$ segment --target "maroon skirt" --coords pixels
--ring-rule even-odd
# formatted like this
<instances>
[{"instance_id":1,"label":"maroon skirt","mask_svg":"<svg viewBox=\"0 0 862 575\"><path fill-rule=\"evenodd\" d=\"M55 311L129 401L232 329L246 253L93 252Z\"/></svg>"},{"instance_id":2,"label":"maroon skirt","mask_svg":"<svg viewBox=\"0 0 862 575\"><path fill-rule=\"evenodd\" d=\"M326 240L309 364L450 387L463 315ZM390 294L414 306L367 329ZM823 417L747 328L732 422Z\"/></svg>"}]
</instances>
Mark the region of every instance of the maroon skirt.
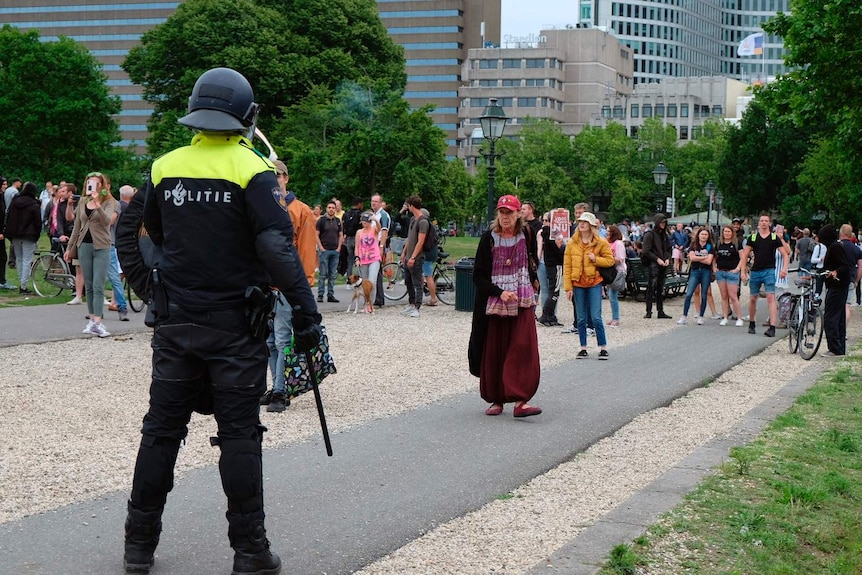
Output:
<instances>
[{"instance_id":1,"label":"maroon skirt","mask_svg":"<svg viewBox=\"0 0 862 575\"><path fill-rule=\"evenodd\" d=\"M535 312L533 308L520 308L518 317L488 316L488 326L480 374L480 395L486 402L498 404L527 401L535 395L539 384L540 374L540 365L536 327Z\"/></svg>"}]
</instances>

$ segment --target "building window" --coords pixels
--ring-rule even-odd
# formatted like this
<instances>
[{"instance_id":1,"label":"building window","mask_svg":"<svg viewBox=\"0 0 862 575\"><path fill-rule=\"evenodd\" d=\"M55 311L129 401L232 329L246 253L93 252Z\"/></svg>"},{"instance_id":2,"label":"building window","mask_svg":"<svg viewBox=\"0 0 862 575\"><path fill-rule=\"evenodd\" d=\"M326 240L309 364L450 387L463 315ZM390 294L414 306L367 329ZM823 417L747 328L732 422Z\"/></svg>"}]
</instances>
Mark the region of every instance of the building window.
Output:
<instances>
[{"instance_id":1,"label":"building window","mask_svg":"<svg viewBox=\"0 0 862 575\"><path fill-rule=\"evenodd\" d=\"M525 61L525 68L545 68L545 60L542 58L527 58Z\"/></svg>"},{"instance_id":2,"label":"building window","mask_svg":"<svg viewBox=\"0 0 862 575\"><path fill-rule=\"evenodd\" d=\"M533 79L529 78L525 80L525 85L527 86L534 87L538 86L539 87L545 86L546 79Z\"/></svg>"},{"instance_id":3,"label":"building window","mask_svg":"<svg viewBox=\"0 0 862 575\"><path fill-rule=\"evenodd\" d=\"M689 105L687 104L681 104L680 107L680 117L686 118L689 117Z\"/></svg>"},{"instance_id":4,"label":"building window","mask_svg":"<svg viewBox=\"0 0 862 575\"><path fill-rule=\"evenodd\" d=\"M624 117L624 109L622 105L615 105L613 108L613 118L616 119L623 119Z\"/></svg>"},{"instance_id":5,"label":"building window","mask_svg":"<svg viewBox=\"0 0 862 575\"><path fill-rule=\"evenodd\" d=\"M501 84L505 87L517 87L521 86L521 80L519 79L503 79Z\"/></svg>"},{"instance_id":6,"label":"building window","mask_svg":"<svg viewBox=\"0 0 862 575\"><path fill-rule=\"evenodd\" d=\"M677 105L675 104L668 104L667 107L667 117L672 118L678 117L677 116Z\"/></svg>"},{"instance_id":7,"label":"building window","mask_svg":"<svg viewBox=\"0 0 862 575\"><path fill-rule=\"evenodd\" d=\"M502 69L516 69L521 67L521 59L502 59Z\"/></svg>"},{"instance_id":8,"label":"building window","mask_svg":"<svg viewBox=\"0 0 862 575\"><path fill-rule=\"evenodd\" d=\"M518 107L536 107L537 103L537 98L533 97L519 97L518 100Z\"/></svg>"},{"instance_id":9,"label":"building window","mask_svg":"<svg viewBox=\"0 0 862 575\"><path fill-rule=\"evenodd\" d=\"M723 107L719 105L715 106L713 106L712 111L712 115L715 116L722 117L723 115Z\"/></svg>"},{"instance_id":10,"label":"building window","mask_svg":"<svg viewBox=\"0 0 862 575\"><path fill-rule=\"evenodd\" d=\"M498 82L496 79L490 80L482 79L481 81L480 79L478 85L482 87L496 87Z\"/></svg>"},{"instance_id":11,"label":"building window","mask_svg":"<svg viewBox=\"0 0 862 575\"><path fill-rule=\"evenodd\" d=\"M665 117L665 105L663 104L656 104L655 109L655 116L661 118Z\"/></svg>"},{"instance_id":12,"label":"building window","mask_svg":"<svg viewBox=\"0 0 862 575\"><path fill-rule=\"evenodd\" d=\"M692 140L698 140L700 136L702 130L701 126L695 126L693 127L692 128Z\"/></svg>"},{"instance_id":13,"label":"building window","mask_svg":"<svg viewBox=\"0 0 862 575\"><path fill-rule=\"evenodd\" d=\"M688 140L688 126L680 126L679 131L679 139L682 140Z\"/></svg>"},{"instance_id":14,"label":"building window","mask_svg":"<svg viewBox=\"0 0 862 575\"><path fill-rule=\"evenodd\" d=\"M630 134L631 138L636 139L638 138L638 126L631 126L630 130Z\"/></svg>"},{"instance_id":15,"label":"building window","mask_svg":"<svg viewBox=\"0 0 862 575\"><path fill-rule=\"evenodd\" d=\"M631 104L630 110L630 114L631 118L639 118L640 116L640 109L639 104Z\"/></svg>"},{"instance_id":16,"label":"building window","mask_svg":"<svg viewBox=\"0 0 862 575\"><path fill-rule=\"evenodd\" d=\"M648 118L652 117L652 105L650 104L644 104L642 108L643 116L644 118Z\"/></svg>"},{"instance_id":17,"label":"building window","mask_svg":"<svg viewBox=\"0 0 862 575\"><path fill-rule=\"evenodd\" d=\"M513 98L511 97L506 97L502 98L498 98L498 105L502 107L512 107L513 105Z\"/></svg>"},{"instance_id":18,"label":"building window","mask_svg":"<svg viewBox=\"0 0 862 575\"><path fill-rule=\"evenodd\" d=\"M470 108L476 108L481 107L483 108L488 105L489 98L470 98Z\"/></svg>"},{"instance_id":19,"label":"building window","mask_svg":"<svg viewBox=\"0 0 862 575\"><path fill-rule=\"evenodd\" d=\"M611 117L611 107L608 105L606 105L601 107L601 115L602 119L610 119Z\"/></svg>"},{"instance_id":20,"label":"building window","mask_svg":"<svg viewBox=\"0 0 862 575\"><path fill-rule=\"evenodd\" d=\"M479 61L479 69L498 69L498 61L495 59L483 59Z\"/></svg>"}]
</instances>

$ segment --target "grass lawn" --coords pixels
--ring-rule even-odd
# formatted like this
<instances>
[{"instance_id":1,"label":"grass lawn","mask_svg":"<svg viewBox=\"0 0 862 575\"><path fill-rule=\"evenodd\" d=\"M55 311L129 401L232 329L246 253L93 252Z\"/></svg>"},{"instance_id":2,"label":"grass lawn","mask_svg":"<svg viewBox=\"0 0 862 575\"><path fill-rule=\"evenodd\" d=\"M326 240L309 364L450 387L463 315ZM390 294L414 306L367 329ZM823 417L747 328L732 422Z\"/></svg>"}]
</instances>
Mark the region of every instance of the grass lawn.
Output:
<instances>
[{"instance_id":1,"label":"grass lawn","mask_svg":"<svg viewBox=\"0 0 862 575\"><path fill-rule=\"evenodd\" d=\"M807 573L829 575L859 575L862 571L862 393L862 356L845 356L750 445L732 449L729 462L702 483L680 506L670 512L631 545L616 546L600 574L696 574L791 575Z\"/></svg>"},{"instance_id":2,"label":"grass lawn","mask_svg":"<svg viewBox=\"0 0 862 575\"><path fill-rule=\"evenodd\" d=\"M479 241L479 237L471 237L451 236L447 238L442 250L450 254L446 260L454 263L463 257L467 257L474 258Z\"/></svg>"}]
</instances>

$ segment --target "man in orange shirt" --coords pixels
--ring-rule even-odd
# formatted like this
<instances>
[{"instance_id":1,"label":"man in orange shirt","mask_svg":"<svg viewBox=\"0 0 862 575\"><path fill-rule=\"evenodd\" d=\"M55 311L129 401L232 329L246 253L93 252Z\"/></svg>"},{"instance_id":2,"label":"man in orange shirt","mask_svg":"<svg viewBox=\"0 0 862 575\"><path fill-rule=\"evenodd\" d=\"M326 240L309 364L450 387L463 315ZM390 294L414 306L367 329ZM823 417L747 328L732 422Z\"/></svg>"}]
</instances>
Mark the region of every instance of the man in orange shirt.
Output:
<instances>
[{"instance_id":1,"label":"man in orange shirt","mask_svg":"<svg viewBox=\"0 0 862 575\"><path fill-rule=\"evenodd\" d=\"M297 250L310 287L314 285L314 277L317 254L316 250L317 238L315 223L316 219L309 206L297 198L293 192L286 189L289 179L287 166L280 160L274 160L281 192L278 203L289 215L292 221L294 230L293 243ZM279 295L276 305L272 331L267 342L270 353L269 365L273 381L273 389L265 393L259 404L268 406L266 411L279 413L284 411L289 403L285 395L284 364L285 360L284 349L290 343L292 336L292 310L283 296Z\"/></svg>"}]
</instances>

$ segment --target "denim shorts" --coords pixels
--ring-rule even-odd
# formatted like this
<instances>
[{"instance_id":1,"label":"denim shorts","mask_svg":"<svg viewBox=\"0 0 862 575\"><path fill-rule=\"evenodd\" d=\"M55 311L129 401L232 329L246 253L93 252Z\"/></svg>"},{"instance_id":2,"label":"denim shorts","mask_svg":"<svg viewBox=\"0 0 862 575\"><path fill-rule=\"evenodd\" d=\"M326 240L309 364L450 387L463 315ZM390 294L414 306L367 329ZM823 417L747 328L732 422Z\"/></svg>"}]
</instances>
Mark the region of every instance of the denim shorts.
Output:
<instances>
[{"instance_id":1,"label":"denim shorts","mask_svg":"<svg viewBox=\"0 0 862 575\"><path fill-rule=\"evenodd\" d=\"M774 268L764 270L752 271L750 275L750 292L753 297L759 294L761 286L764 286L765 292L766 294L775 293L775 287L776 273Z\"/></svg>"},{"instance_id":2,"label":"denim shorts","mask_svg":"<svg viewBox=\"0 0 862 575\"><path fill-rule=\"evenodd\" d=\"M422 271L424 276L428 277L433 275L434 266L434 262L427 259L423 263Z\"/></svg>"},{"instance_id":3,"label":"denim shorts","mask_svg":"<svg viewBox=\"0 0 862 575\"><path fill-rule=\"evenodd\" d=\"M725 282L728 284L738 285L740 281L740 272L736 272L717 270L715 274L715 282Z\"/></svg>"}]
</instances>

